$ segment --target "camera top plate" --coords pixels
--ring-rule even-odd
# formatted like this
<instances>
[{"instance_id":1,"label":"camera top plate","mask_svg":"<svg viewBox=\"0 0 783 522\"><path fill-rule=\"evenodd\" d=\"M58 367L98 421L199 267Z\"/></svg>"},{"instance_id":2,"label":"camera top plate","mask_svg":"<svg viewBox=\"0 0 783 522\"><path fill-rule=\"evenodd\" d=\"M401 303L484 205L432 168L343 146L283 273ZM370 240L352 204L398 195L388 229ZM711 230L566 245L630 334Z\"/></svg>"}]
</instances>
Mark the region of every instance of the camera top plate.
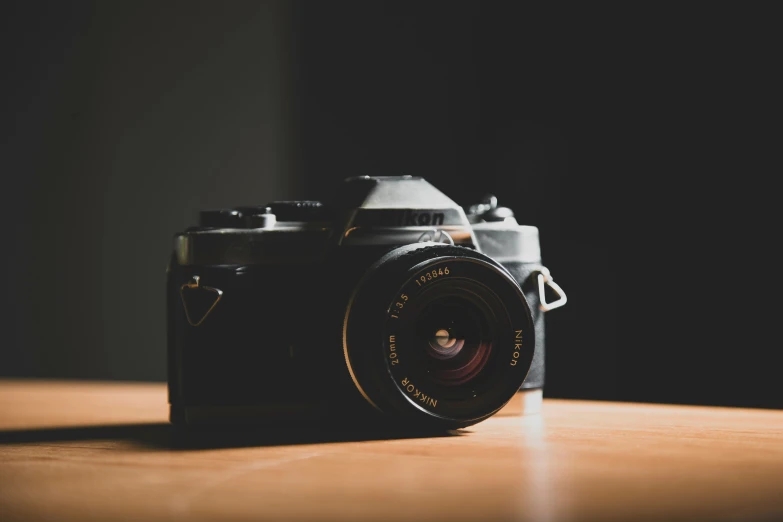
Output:
<instances>
[{"instance_id":1,"label":"camera top plate","mask_svg":"<svg viewBox=\"0 0 783 522\"><path fill-rule=\"evenodd\" d=\"M469 215L455 202L421 177L407 176L361 176L346 179L333 203L326 205L317 201L275 201L266 205L202 211L200 224L174 236L175 260L182 265L231 265L320 262L331 247L348 246L385 246L392 247L431 240L436 237L447 238L448 242L482 252L501 261L540 262L540 252L537 227L518 225L510 209L504 209L507 215L497 215L496 199L488 206L492 219L473 212Z\"/></svg>"}]
</instances>

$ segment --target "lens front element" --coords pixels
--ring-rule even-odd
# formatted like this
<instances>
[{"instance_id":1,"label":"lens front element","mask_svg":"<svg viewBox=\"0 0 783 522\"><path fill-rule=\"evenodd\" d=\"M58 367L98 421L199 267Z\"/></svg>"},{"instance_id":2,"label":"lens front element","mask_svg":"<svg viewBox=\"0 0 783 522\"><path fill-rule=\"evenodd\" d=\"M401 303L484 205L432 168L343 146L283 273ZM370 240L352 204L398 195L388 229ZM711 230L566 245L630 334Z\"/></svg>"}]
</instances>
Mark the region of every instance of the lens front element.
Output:
<instances>
[{"instance_id":1,"label":"lens front element","mask_svg":"<svg viewBox=\"0 0 783 522\"><path fill-rule=\"evenodd\" d=\"M474 379L487 364L492 351L495 333L490 324L492 311L486 310L486 303L474 302L467 296L462 296L454 289L448 289L442 284L437 296L431 296L432 301L426 305L421 315L416 321L415 329L427 358L425 364L433 381L443 386L457 386L465 384Z\"/></svg>"}]
</instances>

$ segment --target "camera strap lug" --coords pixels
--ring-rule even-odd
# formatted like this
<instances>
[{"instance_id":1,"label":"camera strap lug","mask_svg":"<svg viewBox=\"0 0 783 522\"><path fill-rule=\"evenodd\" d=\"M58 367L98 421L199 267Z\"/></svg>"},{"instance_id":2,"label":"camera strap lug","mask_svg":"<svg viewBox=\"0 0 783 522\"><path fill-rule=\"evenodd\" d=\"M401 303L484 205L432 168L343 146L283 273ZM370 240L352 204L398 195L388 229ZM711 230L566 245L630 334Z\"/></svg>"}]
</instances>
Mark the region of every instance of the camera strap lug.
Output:
<instances>
[{"instance_id":1,"label":"camera strap lug","mask_svg":"<svg viewBox=\"0 0 783 522\"><path fill-rule=\"evenodd\" d=\"M193 275L191 282L183 284L180 288L180 295L187 321L191 326L196 327L200 325L212 311L221 299L223 294L222 290L213 287L200 285L200 276Z\"/></svg>"},{"instance_id":2,"label":"camera strap lug","mask_svg":"<svg viewBox=\"0 0 783 522\"><path fill-rule=\"evenodd\" d=\"M538 290L540 303L539 307L542 311L547 312L565 305L567 301L567 297L565 293L559 285L555 283L548 269L542 266L542 267L532 273L537 275ZM554 302L547 302L545 293L546 289L547 285L558 297Z\"/></svg>"}]
</instances>

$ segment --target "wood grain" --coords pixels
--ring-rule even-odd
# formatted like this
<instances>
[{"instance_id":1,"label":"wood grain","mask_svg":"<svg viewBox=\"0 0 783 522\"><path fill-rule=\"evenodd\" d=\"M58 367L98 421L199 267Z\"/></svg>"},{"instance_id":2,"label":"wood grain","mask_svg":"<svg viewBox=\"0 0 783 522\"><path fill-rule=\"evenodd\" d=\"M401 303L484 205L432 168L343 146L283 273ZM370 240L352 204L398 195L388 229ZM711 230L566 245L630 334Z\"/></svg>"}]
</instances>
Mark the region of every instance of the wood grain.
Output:
<instances>
[{"instance_id":1,"label":"wood grain","mask_svg":"<svg viewBox=\"0 0 783 522\"><path fill-rule=\"evenodd\" d=\"M162 384L29 381L0 380L0 520L395 520L544 520L783 520L783 412L758 410L546 400L541 415L521 417L496 417L451 437L317 442L318 435L290 442L270 439L253 444L245 441L189 447L178 445L167 422L166 388Z\"/></svg>"}]
</instances>

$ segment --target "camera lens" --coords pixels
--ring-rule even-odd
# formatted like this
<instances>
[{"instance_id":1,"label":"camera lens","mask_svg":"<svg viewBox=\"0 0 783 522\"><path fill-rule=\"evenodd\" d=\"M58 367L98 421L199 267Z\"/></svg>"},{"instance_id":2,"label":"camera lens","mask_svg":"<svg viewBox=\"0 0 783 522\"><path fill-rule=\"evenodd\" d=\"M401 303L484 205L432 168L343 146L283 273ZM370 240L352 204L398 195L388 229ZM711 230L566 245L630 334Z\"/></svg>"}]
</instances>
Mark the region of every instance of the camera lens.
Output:
<instances>
[{"instance_id":1,"label":"camera lens","mask_svg":"<svg viewBox=\"0 0 783 522\"><path fill-rule=\"evenodd\" d=\"M469 383L484 369L491 355L495 334L488 317L488 312L482 309L481 304L438 287L442 294L426 305L419 318L415 319L416 334L427 357L424 363L433 382L443 386L453 387Z\"/></svg>"},{"instance_id":2,"label":"camera lens","mask_svg":"<svg viewBox=\"0 0 783 522\"><path fill-rule=\"evenodd\" d=\"M443 245L409 245L392 251L370 268L354 292L346 313L343 334L345 360L355 386L369 403L385 413L391 413L418 423L434 423L446 427L461 427L475 423L493 414L512 398L523 382L531 364L535 343L532 315L519 285L499 264L482 254L462 247Z\"/></svg>"}]
</instances>

